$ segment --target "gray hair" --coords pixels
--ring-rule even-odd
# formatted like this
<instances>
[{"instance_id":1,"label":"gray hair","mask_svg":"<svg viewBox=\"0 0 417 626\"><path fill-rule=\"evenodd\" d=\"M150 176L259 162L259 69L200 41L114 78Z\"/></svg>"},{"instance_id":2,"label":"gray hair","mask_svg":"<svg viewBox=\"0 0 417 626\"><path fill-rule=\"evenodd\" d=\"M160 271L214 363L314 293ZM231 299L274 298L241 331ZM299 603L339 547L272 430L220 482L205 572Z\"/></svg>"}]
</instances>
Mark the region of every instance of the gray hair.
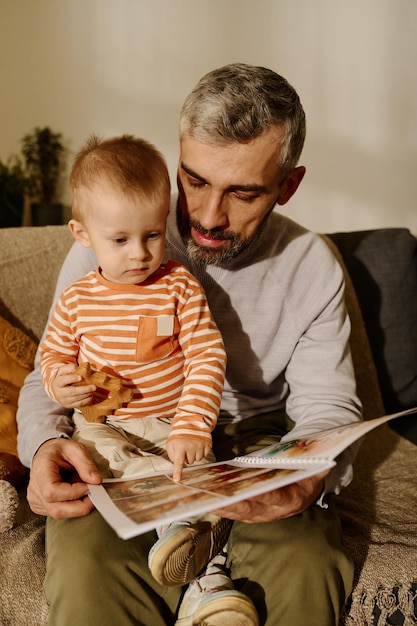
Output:
<instances>
[{"instance_id":1,"label":"gray hair","mask_svg":"<svg viewBox=\"0 0 417 626\"><path fill-rule=\"evenodd\" d=\"M259 136L274 126L282 131L282 141L278 161L282 171L282 181L292 171L297 164L301 154L306 133L305 114L298 95L293 87L281 76L268 68L243 64L231 64L210 72L203 77L185 100L180 117L180 136L188 134L199 141L207 143L246 142Z\"/></svg>"}]
</instances>

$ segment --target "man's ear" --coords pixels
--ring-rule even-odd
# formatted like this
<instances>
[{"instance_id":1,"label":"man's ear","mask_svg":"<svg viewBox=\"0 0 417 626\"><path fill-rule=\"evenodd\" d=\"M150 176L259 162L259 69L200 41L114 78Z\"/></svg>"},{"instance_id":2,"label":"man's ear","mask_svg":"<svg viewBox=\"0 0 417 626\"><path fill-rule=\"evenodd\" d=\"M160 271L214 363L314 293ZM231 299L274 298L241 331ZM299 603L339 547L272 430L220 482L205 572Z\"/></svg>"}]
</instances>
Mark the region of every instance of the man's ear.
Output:
<instances>
[{"instance_id":1,"label":"man's ear","mask_svg":"<svg viewBox=\"0 0 417 626\"><path fill-rule=\"evenodd\" d=\"M71 219L68 224L68 225L73 236L76 241L86 248L91 247L91 243L87 232L83 224L77 220Z\"/></svg>"},{"instance_id":2,"label":"man's ear","mask_svg":"<svg viewBox=\"0 0 417 626\"><path fill-rule=\"evenodd\" d=\"M285 205L294 194L298 188L302 181L306 172L306 168L303 166L298 166L288 175L281 187L277 202L280 205Z\"/></svg>"}]
</instances>

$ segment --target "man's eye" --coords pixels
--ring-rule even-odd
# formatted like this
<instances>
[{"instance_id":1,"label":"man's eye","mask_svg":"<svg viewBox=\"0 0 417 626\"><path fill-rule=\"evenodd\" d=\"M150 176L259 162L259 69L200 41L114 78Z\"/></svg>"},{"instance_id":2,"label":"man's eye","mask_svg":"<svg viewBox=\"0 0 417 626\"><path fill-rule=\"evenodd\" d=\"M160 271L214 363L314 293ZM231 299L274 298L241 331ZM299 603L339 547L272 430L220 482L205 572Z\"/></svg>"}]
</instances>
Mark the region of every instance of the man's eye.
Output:
<instances>
[{"instance_id":1,"label":"man's eye","mask_svg":"<svg viewBox=\"0 0 417 626\"><path fill-rule=\"evenodd\" d=\"M258 196L254 195L250 195L237 192L234 192L235 197L241 201L249 203L252 202L257 199Z\"/></svg>"},{"instance_id":2,"label":"man's eye","mask_svg":"<svg viewBox=\"0 0 417 626\"><path fill-rule=\"evenodd\" d=\"M205 186L206 184L206 183L197 179L188 179L188 183L191 187L196 188L201 188Z\"/></svg>"}]
</instances>

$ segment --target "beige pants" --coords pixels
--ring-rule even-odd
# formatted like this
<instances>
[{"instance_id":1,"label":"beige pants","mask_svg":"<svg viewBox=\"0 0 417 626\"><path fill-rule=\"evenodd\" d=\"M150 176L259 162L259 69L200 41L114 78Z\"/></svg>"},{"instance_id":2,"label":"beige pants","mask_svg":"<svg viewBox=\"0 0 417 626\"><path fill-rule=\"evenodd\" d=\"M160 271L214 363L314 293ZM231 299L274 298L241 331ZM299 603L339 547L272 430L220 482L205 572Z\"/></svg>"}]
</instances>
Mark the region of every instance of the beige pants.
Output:
<instances>
[{"instance_id":1,"label":"beige pants","mask_svg":"<svg viewBox=\"0 0 417 626\"><path fill-rule=\"evenodd\" d=\"M109 416L105 424L88 422L77 409L73 414L74 427L73 439L85 445L89 451L100 473L103 478L116 478L146 475L152 472L172 472L172 464L166 452L166 442L171 430L170 421L152 417L123 420L114 416ZM202 462L206 463L215 461L214 453L210 453Z\"/></svg>"}]
</instances>

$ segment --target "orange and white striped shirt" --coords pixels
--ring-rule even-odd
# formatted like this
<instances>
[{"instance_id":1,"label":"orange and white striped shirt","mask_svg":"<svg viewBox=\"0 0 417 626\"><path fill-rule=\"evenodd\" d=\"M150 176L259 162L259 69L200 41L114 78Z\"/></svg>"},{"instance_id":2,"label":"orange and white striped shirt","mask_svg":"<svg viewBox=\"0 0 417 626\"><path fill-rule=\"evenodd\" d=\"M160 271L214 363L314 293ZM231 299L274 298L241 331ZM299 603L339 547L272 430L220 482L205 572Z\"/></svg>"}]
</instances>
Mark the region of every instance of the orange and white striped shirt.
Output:
<instances>
[{"instance_id":1,"label":"orange and white striped shirt","mask_svg":"<svg viewBox=\"0 0 417 626\"><path fill-rule=\"evenodd\" d=\"M151 416L172 419L170 437L189 437L201 439L211 444L211 433L217 422L224 382L226 357L222 338L209 309L205 294L200 284L185 267L170 260L161 267L156 277L136 285L115 284L105 279L97 268L68 287L60 296L41 347L41 371L47 392L52 398L51 383L59 366L68 363L80 364L88 360L92 368L122 379L124 385L134 390L132 400L113 413L123 419ZM97 389L98 400L103 399L108 392Z\"/></svg>"}]
</instances>

